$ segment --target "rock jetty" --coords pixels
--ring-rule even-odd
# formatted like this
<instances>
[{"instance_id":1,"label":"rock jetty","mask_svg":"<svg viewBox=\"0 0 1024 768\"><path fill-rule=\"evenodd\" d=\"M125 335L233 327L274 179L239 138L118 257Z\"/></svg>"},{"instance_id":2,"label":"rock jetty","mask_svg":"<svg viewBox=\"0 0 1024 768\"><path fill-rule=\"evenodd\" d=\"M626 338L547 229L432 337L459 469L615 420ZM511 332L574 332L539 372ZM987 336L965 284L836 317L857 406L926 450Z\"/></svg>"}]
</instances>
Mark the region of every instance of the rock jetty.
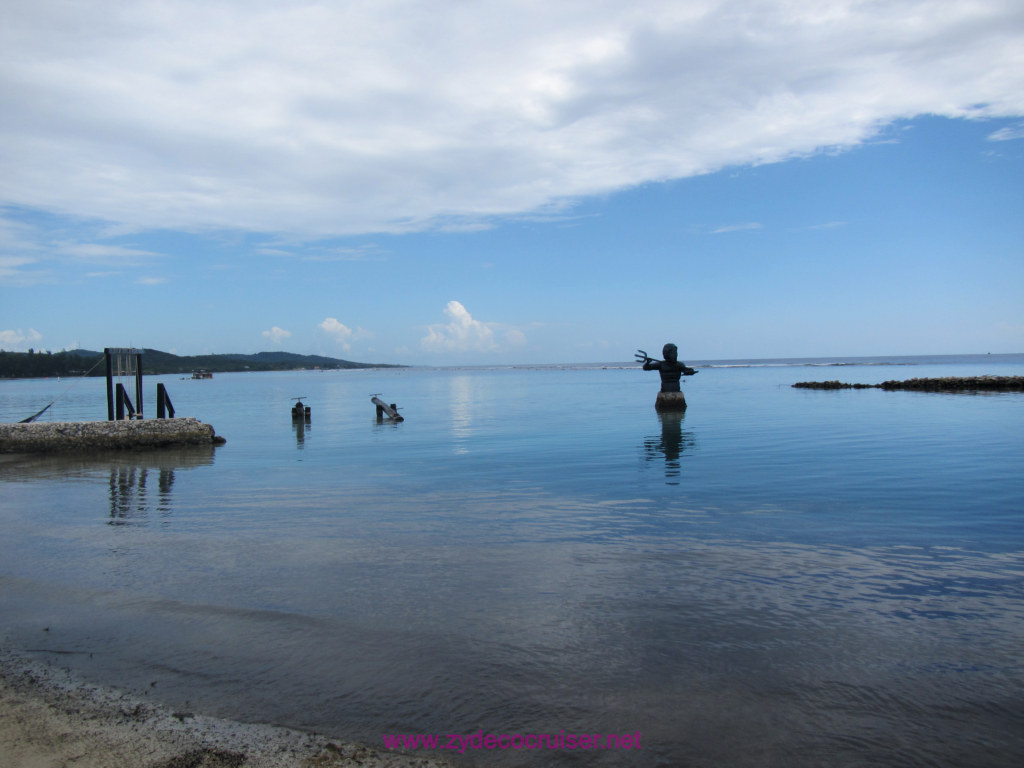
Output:
<instances>
[{"instance_id":1,"label":"rock jetty","mask_svg":"<svg viewBox=\"0 0 1024 768\"><path fill-rule=\"evenodd\" d=\"M216 445L224 443L224 439L216 435L213 427L194 418L80 422L44 422L0 424L0 453L45 453L121 449L145 449L189 445Z\"/></svg>"},{"instance_id":2,"label":"rock jetty","mask_svg":"<svg viewBox=\"0 0 1024 768\"><path fill-rule=\"evenodd\" d=\"M821 382L799 382L793 385L794 388L800 388L824 390L855 389L876 388L878 385L844 383L836 380Z\"/></svg>"},{"instance_id":3,"label":"rock jetty","mask_svg":"<svg viewBox=\"0 0 1024 768\"><path fill-rule=\"evenodd\" d=\"M800 382L791 386L798 388L825 390L877 388L890 391L901 390L941 392L1024 392L1024 376L980 376L970 377L916 378L904 381L891 380L876 384L850 384L837 381L813 382Z\"/></svg>"}]
</instances>

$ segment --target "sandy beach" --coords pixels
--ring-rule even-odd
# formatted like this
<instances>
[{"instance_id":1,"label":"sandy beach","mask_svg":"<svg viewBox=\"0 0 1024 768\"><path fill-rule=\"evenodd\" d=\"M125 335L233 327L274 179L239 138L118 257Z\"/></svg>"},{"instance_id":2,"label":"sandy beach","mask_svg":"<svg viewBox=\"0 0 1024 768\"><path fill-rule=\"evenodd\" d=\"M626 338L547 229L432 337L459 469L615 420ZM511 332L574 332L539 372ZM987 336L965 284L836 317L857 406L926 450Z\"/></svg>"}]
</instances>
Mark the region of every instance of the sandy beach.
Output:
<instances>
[{"instance_id":1,"label":"sandy beach","mask_svg":"<svg viewBox=\"0 0 1024 768\"><path fill-rule=\"evenodd\" d=\"M178 712L107 689L76 681L56 664L36 663L6 649L0 649L0 762L6 768L242 768L330 768L348 766L367 768L449 768L451 764L416 754L390 753L313 734L265 725L237 723L190 712Z\"/></svg>"}]
</instances>

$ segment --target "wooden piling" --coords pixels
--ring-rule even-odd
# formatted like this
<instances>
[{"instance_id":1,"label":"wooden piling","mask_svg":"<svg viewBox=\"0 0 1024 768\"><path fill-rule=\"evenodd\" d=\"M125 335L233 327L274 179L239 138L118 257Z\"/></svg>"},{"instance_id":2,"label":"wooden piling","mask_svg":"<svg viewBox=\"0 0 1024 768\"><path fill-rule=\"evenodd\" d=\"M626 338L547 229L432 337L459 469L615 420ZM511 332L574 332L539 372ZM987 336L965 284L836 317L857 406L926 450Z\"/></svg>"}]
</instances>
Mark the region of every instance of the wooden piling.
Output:
<instances>
[{"instance_id":1,"label":"wooden piling","mask_svg":"<svg viewBox=\"0 0 1024 768\"><path fill-rule=\"evenodd\" d=\"M385 414L391 419L397 422L404 421L404 418L398 413L396 404L387 404L378 397L373 396L370 401L375 404L378 420L383 420Z\"/></svg>"}]
</instances>

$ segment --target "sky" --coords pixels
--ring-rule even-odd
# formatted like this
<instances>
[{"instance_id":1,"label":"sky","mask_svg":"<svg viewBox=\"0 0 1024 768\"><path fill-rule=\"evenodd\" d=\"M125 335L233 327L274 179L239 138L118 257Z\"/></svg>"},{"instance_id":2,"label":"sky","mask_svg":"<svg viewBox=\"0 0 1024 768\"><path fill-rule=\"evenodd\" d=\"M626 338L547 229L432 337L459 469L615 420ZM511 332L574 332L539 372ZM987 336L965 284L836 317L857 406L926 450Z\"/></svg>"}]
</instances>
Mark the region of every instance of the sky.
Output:
<instances>
[{"instance_id":1,"label":"sky","mask_svg":"<svg viewBox=\"0 0 1024 768\"><path fill-rule=\"evenodd\" d=\"M625 361L674 341L683 360L1024 352L1024 4L1017 0L437 0L273 0L6 0L0 7L0 348L14 351L137 346L185 355L279 350L366 362L441 365Z\"/></svg>"}]
</instances>

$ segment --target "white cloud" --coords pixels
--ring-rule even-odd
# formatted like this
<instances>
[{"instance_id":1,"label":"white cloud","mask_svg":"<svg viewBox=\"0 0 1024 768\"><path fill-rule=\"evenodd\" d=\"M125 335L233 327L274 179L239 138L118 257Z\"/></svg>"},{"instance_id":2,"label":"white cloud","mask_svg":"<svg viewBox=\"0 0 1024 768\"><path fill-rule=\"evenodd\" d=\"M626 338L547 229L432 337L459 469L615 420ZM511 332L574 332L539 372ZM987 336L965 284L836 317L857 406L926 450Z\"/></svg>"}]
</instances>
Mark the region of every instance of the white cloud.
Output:
<instances>
[{"instance_id":1,"label":"white cloud","mask_svg":"<svg viewBox=\"0 0 1024 768\"><path fill-rule=\"evenodd\" d=\"M337 318L330 317L320 323L318 327L325 332L332 336L337 343L345 350L351 350L351 345L349 341L366 338L373 336L370 332L360 327L353 330L336 319Z\"/></svg>"},{"instance_id":2,"label":"white cloud","mask_svg":"<svg viewBox=\"0 0 1024 768\"><path fill-rule=\"evenodd\" d=\"M275 257L294 258L302 261L327 263L334 262L378 262L387 260L387 256L374 245L365 245L358 247L348 247L326 246L314 243L302 242L291 243L283 242L276 242L257 249L260 254Z\"/></svg>"},{"instance_id":3,"label":"white cloud","mask_svg":"<svg viewBox=\"0 0 1024 768\"><path fill-rule=\"evenodd\" d=\"M725 226L716 229L712 231L712 234L719 234L740 231L745 231L761 229L762 228L762 224L754 222L741 224Z\"/></svg>"},{"instance_id":4,"label":"white cloud","mask_svg":"<svg viewBox=\"0 0 1024 768\"><path fill-rule=\"evenodd\" d=\"M270 329L262 332L262 336L270 340L275 344L281 344L286 339L290 337L292 333L279 327L275 326Z\"/></svg>"},{"instance_id":5,"label":"white cloud","mask_svg":"<svg viewBox=\"0 0 1024 768\"><path fill-rule=\"evenodd\" d=\"M517 329L512 329L505 332L504 336L507 343L512 346L521 346L525 345L527 340L525 334L521 331Z\"/></svg>"},{"instance_id":6,"label":"white cloud","mask_svg":"<svg viewBox=\"0 0 1024 768\"><path fill-rule=\"evenodd\" d=\"M0 283L13 282L17 282L26 276L26 272L22 268L27 265L35 263L35 259L27 257L11 256L0 256Z\"/></svg>"},{"instance_id":7,"label":"white cloud","mask_svg":"<svg viewBox=\"0 0 1024 768\"><path fill-rule=\"evenodd\" d=\"M494 340L494 334L488 324L475 320L461 303L453 300L446 305L444 313L450 322L428 326L428 335L421 339L421 347L425 350L433 352L451 351L464 352L481 351L495 351L498 347Z\"/></svg>"},{"instance_id":8,"label":"white cloud","mask_svg":"<svg viewBox=\"0 0 1024 768\"><path fill-rule=\"evenodd\" d=\"M342 339L348 338L352 334L352 330L340 322L335 318L327 318L320 323L319 327L326 332Z\"/></svg>"},{"instance_id":9,"label":"white cloud","mask_svg":"<svg viewBox=\"0 0 1024 768\"><path fill-rule=\"evenodd\" d=\"M77 261L93 262L109 265L120 265L129 266L145 263L159 255L153 252L121 246L92 243L64 243L56 246L55 250L62 255Z\"/></svg>"},{"instance_id":10,"label":"white cloud","mask_svg":"<svg viewBox=\"0 0 1024 768\"><path fill-rule=\"evenodd\" d=\"M1006 141L1024 138L1024 122L1019 124L1002 128L989 135L988 139L992 141Z\"/></svg>"},{"instance_id":11,"label":"white cloud","mask_svg":"<svg viewBox=\"0 0 1024 768\"><path fill-rule=\"evenodd\" d=\"M49 272L38 267L38 255L39 249L33 228L15 219L8 213L0 209L0 284L29 285L47 280L50 276Z\"/></svg>"},{"instance_id":12,"label":"white cloud","mask_svg":"<svg viewBox=\"0 0 1024 768\"><path fill-rule=\"evenodd\" d=\"M158 285L167 282L167 279L163 277L141 277L136 280L136 284L145 285Z\"/></svg>"},{"instance_id":13,"label":"white cloud","mask_svg":"<svg viewBox=\"0 0 1024 768\"><path fill-rule=\"evenodd\" d=\"M33 217L19 221L15 211L0 209L0 284L29 285L52 281L56 273L66 280L72 271L69 267L87 267L97 265L122 269L150 264L162 254L125 245L95 242L104 235L97 232L96 223L58 222L55 217ZM85 276L118 274L115 270L94 271L81 274ZM144 284L147 278L141 275L136 281Z\"/></svg>"},{"instance_id":14,"label":"white cloud","mask_svg":"<svg viewBox=\"0 0 1024 768\"><path fill-rule=\"evenodd\" d=\"M496 215L557 212L578 196L859 144L895 120L926 114L973 118L1024 116L1024 4L1014 0L937 3L933 0L635 0L594 0L388 3L372 0L286 4L245 0L199 0L68 3L63 0L13 0L5 5L0 41L6 59L0 74L0 203L106 221L121 228L231 228L312 236L441 227L472 230Z\"/></svg>"},{"instance_id":15,"label":"white cloud","mask_svg":"<svg viewBox=\"0 0 1024 768\"><path fill-rule=\"evenodd\" d=\"M30 328L27 333L22 331L22 329L14 330L6 330L0 331L0 349L4 349L10 351L27 351L30 347L34 347L43 337L38 331Z\"/></svg>"}]
</instances>

